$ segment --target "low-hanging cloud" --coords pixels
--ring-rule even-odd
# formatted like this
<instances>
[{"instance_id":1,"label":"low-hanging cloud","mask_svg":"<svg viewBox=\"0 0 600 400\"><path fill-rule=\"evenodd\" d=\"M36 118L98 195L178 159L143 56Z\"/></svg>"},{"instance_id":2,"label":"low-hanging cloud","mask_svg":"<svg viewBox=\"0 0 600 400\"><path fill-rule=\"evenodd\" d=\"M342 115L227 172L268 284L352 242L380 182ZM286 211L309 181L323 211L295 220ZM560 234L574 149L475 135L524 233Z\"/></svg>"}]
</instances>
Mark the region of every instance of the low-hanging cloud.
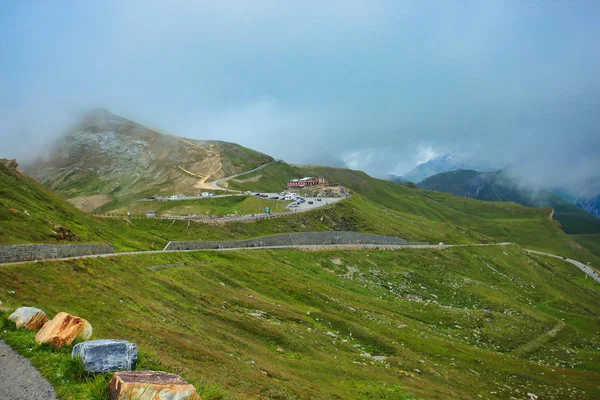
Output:
<instances>
[{"instance_id":1,"label":"low-hanging cloud","mask_svg":"<svg viewBox=\"0 0 600 400\"><path fill-rule=\"evenodd\" d=\"M287 2L261 0L254 2L126 1L78 2L61 7L45 2L1 2L0 7L0 157L26 157L39 152L72 122L74 112L100 106L139 122L182 136L238 142L293 163L317 163L362 169L373 175L401 174L431 156L449 153L516 171L533 183L548 186L586 182L600 171L600 79L600 55L593 39L600 36L598 2L578 2L577 7L561 2L446 2L440 3L375 1Z\"/></svg>"}]
</instances>

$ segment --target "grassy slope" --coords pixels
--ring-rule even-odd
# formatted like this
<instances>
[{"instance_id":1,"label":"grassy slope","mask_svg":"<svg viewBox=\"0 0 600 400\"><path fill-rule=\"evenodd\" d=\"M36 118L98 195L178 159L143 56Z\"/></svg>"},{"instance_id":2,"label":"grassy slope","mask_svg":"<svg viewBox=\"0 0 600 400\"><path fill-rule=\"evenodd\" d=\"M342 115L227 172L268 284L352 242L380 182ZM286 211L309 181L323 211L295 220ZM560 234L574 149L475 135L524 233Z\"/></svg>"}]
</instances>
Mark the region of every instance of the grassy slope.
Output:
<instances>
[{"instance_id":1,"label":"grassy slope","mask_svg":"<svg viewBox=\"0 0 600 400\"><path fill-rule=\"evenodd\" d=\"M498 241L511 241L537 249L568 255L585 262L600 264L599 260L562 232L556 222L548 219L550 210L529 208L510 203L483 202L438 192L410 189L400 184L372 178L363 172L321 167L304 167L303 174L324 176L332 182L339 182L356 192L349 200L308 213L254 223L238 223L217 227L183 221L135 220L131 224L122 220L93 218L68 204L33 180L21 174L9 171L1 165L0 179L0 243L56 243L50 232L54 224L60 224L75 232L83 242L110 242L119 250L161 248L171 240L222 240L288 232L334 230L345 230L397 235L412 241L463 243ZM11 208L19 212L10 212ZM27 216L25 210L32 216Z\"/></svg>"},{"instance_id":2,"label":"grassy slope","mask_svg":"<svg viewBox=\"0 0 600 400\"><path fill-rule=\"evenodd\" d=\"M530 391L541 397L590 399L599 397L600 359L598 286L574 267L559 260L525 255L518 246L435 250L328 252L279 251L209 252L133 256L111 259L91 259L4 267L0 269L0 291L7 306L36 305L52 314L64 310L83 316L93 324L95 338L122 338L134 341L145 351L158 357L164 365L198 381L215 382L237 398L353 398L398 399L405 390L426 399L510 398L517 388L522 395ZM383 363L361 356L362 352L389 357ZM147 267L181 263L185 265L152 271ZM559 325L560 329L554 338L547 334Z\"/></svg>"},{"instance_id":3,"label":"grassy slope","mask_svg":"<svg viewBox=\"0 0 600 400\"><path fill-rule=\"evenodd\" d=\"M59 243L53 235L53 230L56 225L62 226L72 231L85 243L94 243L109 242L115 244L117 248L148 248L152 242L159 239L155 234L146 231L133 228L124 220L105 220L94 218L87 214L82 212L50 191L34 180L16 171L7 169L4 165L0 164L0 244L37 243Z\"/></svg>"},{"instance_id":4,"label":"grassy slope","mask_svg":"<svg viewBox=\"0 0 600 400\"><path fill-rule=\"evenodd\" d=\"M571 235L571 237L581 245L594 254L598 257L600 257L600 234L585 234L581 235Z\"/></svg>"},{"instance_id":5,"label":"grassy slope","mask_svg":"<svg viewBox=\"0 0 600 400\"><path fill-rule=\"evenodd\" d=\"M534 206L542 204L553 208L555 212L553 218L560 222L562 230L568 234L589 234L600 233L600 220L582 209L552 193L537 193L518 186L512 179L501 172L479 172L471 170L457 170L443 173L432 176L419 183L419 187L449 193L457 196L470 197L486 201L509 201L528 206Z\"/></svg>"},{"instance_id":6,"label":"grassy slope","mask_svg":"<svg viewBox=\"0 0 600 400\"><path fill-rule=\"evenodd\" d=\"M118 251L162 248L171 240L222 240L253 237L269 234L306 231L345 230L384 234L395 234L411 240L438 242L442 241L464 243L487 239L476 233L419 217L399 214L357 196L334 206L330 206L308 213L301 213L288 217L249 223L233 223L218 228L199 223L189 223L185 221L166 221L149 219L135 220L130 223L120 219L95 218L80 211L28 177L15 171L10 171L0 164L0 244L36 243L59 243L52 235L54 225L59 224L74 232L84 242L111 242Z\"/></svg>"},{"instance_id":7,"label":"grassy slope","mask_svg":"<svg viewBox=\"0 0 600 400\"><path fill-rule=\"evenodd\" d=\"M508 241L518 243L534 249L545 249L600 264L599 259L583 248L560 229L557 222L549 219L550 208L529 208L514 203L486 202L454 196L446 193L410 188L398 183L373 178L361 171L323 167L302 166L303 174L322 176L334 183L339 183L361 194L371 201L403 214L417 215L431 220L474 231L500 241Z\"/></svg>"},{"instance_id":8,"label":"grassy slope","mask_svg":"<svg viewBox=\"0 0 600 400\"><path fill-rule=\"evenodd\" d=\"M165 201L151 201L137 202L113 212L120 213L144 214L149 211L156 211L161 214L184 215L190 214L205 215L224 215L235 214L246 215L251 214L264 213L266 207L270 207L271 212L280 212L287 211L286 205L291 201L274 201L252 196L234 196L219 198L199 198L195 200Z\"/></svg>"},{"instance_id":9,"label":"grassy slope","mask_svg":"<svg viewBox=\"0 0 600 400\"><path fill-rule=\"evenodd\" d=\"M302 177L301 172L296 168L282 161L279 161L258 171L240 176L237 180L244 181L260 177L256 182L237 182L233 180L228 181L228 187L235 190L261 192L279 192L287 187L287 182L291 179Z\"/></svg>"},{"instance_id":10,"label":"grassy slope","mask_svg":"<svg viewBox=\"0 0 600 400\"><path fill-rule=\"evenodd\" d=\"M555 210L554 219L560 222L562 230L569 234L600 234L600 219L599 219L582 209L555 195L551 198L550 206Z\"/></svg>"}]
</instances>

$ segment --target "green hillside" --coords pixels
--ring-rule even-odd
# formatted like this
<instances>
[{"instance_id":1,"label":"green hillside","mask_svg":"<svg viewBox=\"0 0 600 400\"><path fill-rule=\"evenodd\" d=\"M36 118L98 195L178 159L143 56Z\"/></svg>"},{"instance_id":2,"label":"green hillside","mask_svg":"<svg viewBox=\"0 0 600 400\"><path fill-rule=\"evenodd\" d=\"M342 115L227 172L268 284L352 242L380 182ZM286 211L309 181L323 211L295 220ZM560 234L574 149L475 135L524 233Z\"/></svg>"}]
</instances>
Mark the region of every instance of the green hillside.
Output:
<instances>
[{"instance_id":1,"label":"green hillside","mask_svg":"<svg viewBox=\"0 0 600 400\"><path fill-rule=\"evenodd\" d=\"M486 201L494 201L513 202L531 207L549 206L554 209L553 218L560 222L562 230L569 234L589 234L600 233L600 220L582 209L562 199L554 193L543 191L539 192L529 188L517 185L515 181L502 172L481 172L470 170L456 170L435 175L428 178L419 183L420 188L450 193L456 196L468 197Z\"/></svg>"},{"instance_id":2,"label":"green hillside","mask_svg":"<svg viewBox=\"0 0 600 400\"><path fill-rule=\"evenodd\" d=\"M261 184L273 191L278 191L285 187L288 180L294 177L317 176L326 178L330 183L339 184L349 189L356 195L384 210L404 217L421 218L424 225L435 223L477 233L498 241L506 241L518 243L533 249L545 249L599 263L600 261L562 231L556 221L550 220L551 208L537 208L525 207L514 203L486 202L435 191L410 188L403 184L373 178L361 171L319 166L292 166L279 162L265 168L259 172L263 177L251 184ZM251 190L250 186L235 186L241 190ZM262 181L268 176L268 181Z\"/></svg>"},{"instance_id":3,"label":"green hillside","mask_svg":"<svg viewBox=\"0 0 600 400\"><path fill-rule=\"evenodd\" d=\"M288 211L286 207L291 201L284 201L282 200L274 201L247 195L234 195L226 197L200 198L192 200L162 201L140 201L133 203L125 207L110 212L127 214L125 213L129 212L134 215L144 215L151 211L155 211L162 215L190 215L205 216L228 215L232 214L243 215L264 213L267 206L272 213Z\"/></svg>"},{"instance_id":4,"label":"green hillside","mask_svg":"<svg viewBox=\"0 0 600 400\"><path fill-rule=\"evenodd\" d=\"M116 337L135 341L144 350L141 367L176 371L197 384L205 399L228 398L223 392L240 399L280 398L401 399L418 398L431 399L509 398L511 394L532 392L542 397L592 399L600 396L596 381L600 378L598 285L569 263L525 254L519 245L457 248L449 250L414 249L397 251L252 251L172 253L42 263L0 267L0 291L5 306L37 305L50 313L68 311L88 318L94 327L95 338ZM53 232L58 224L84 242L110 242L119 250L162 248L169 240L226 240L289 232L339 230L402 236L406 240L462 244L510 242L600 265L600 259L564 233L550 217L550 209L529 208L514 203L486 202L439 192L424 190L373 178L360 171L312 166L290 166L280 163L257 172L286 183L289 174L322 176L347 188L353 195L344 201L306 213L252 223L235 223L217 226L181 221L95 218L79 210L27 176L0 164L0 243L60 243ZM61 353L32 352L32 336L10 330L0 328L0 336L33 360L64 398L74 398L87 383L63 378ZM241 210L247 201L263 201L252 197L235 196L207 200L210 210ZM164 205L164 207L199 207L196 202ZM388 358L374 360L362 353Z\"/></svg>"},{"instance_id":5,"label":"green hillside","mask_svg":"<svg viewBox=\"0 0 600 400\"><path fill-rule=\"evenodd\" d=\"M242 175L237 179L232 179L227 182L228 188L241 191L264 192L269 192L278 193L287 188L287 182L292 179L303 177L300 170L282 161L278 161L258 171Z\"/></svg>"},{"instance_id":6,"label":"green hillside","mask_svg":"<svg viewBox=\"0 0 600 400\"><path fill-rule=\"evenodd\" d=\"M65 310L87 318L93 326L95 338L121 338L137 342L146 360L160 360L160 368L179 372L203 388L217 385L236 399L278 398L283 399L402 399L409 392L422 399L522 398L523 393L535 393L539 398L592 399L600 397L600 360L599 287L571 265L555 259L527 255L517 246L448 249L444 250L358 251L245 251L147 255L41 263L43 268L26 264L0 268L0 294L8 309L23 305L39 306L51 314ZM35 360L65 399L75 395L73 383L59 378L41 356ZM31 340L4 330L0 336L33 357Z\"/></svg>"},{"instance_id":7,"label":"green hillside","mask_svg":"<svg viewBox=\"0 0 600 400\"><path fill-rule=\"evenodd\" d=\"M592 253L598 257L600 257L600 234L584 234L580 235L571 235L571 237L588 250Z\"/></svg>"},{"instance_id":8,"label":"green hillside","mask_svg":"<svg viewBox=\"0 0 600 400\"><path fill-rule=\"evenodd\" d=\"M552 195L549 205L554 209L554 219L560 222L562 230L569 234L600 234L600 219L599 219L582 209L566 201L555 195Z\"/></svg>"},{"instance_id":9,"label":"green hillside","mask_svg":"<svg viewBox=\"0 0 600 400\"><path fill-rule=\"evenodd\" d=\"M83 242L109 242L119 251L163 248L170 240L221 240L247 238L286 232L333 230L355 231L399 236L411 241L466 243L505 241L518 243L536 249L573 256L573 258L600 264L599 260L562 232L556 222L547 219L551 210L528 208L510 203L483 202L438 192L410 189L401 184L375 179L359 171L319 167L306 167L300 172L327 177L332 181L336 180L354 192L350 199L307 213L252 223L231 223L220 227L197 223L148 219L125 220L121 219L95 218L78 210L27 176L0 165L0 244L29 243L57 243L55 226L59 225L70 231ZM214 210L231 210L242 205L229 204L230 198L212 199Z\"/></svg>"}]
</instances>

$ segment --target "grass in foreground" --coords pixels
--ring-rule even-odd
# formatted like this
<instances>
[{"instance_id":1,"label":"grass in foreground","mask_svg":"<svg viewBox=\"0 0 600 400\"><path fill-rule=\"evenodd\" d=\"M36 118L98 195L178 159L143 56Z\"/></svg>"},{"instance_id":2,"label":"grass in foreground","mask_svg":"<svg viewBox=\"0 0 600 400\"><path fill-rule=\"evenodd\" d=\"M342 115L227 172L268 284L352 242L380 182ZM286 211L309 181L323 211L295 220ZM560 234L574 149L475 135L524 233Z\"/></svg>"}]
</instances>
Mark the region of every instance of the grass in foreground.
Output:
<instances>
[{"instance_id":1,"label":"grass in foreground","mask_svg":"<svg viewBox=\"0 0 600 400\"><path fill-rule=\"evenodd\" d=\"M10 266L0 269L0 291L7 306L35 305L52 314L64 310L84 317L92 323L96 337L130 339L168 368L198 381L216 383L236 398L251 399L268 398L291 399L367 398L396 399L409 392L426 399L508 398L530 392L542 397L589 399L600 397L600 355L598 286L573 266L560 260L525 254L518 246L445 249L441 250L363 251L262 251L171 253ZM152 271L150 266L180 264ZM379 360L367 355L387 357Z\"/></svg>"},{"instance_id":2,"label":"grass in foreground","mask_svg":"<svg viewBox=\"0 0 600 400\"><path fill-rule=\"evenodd\" d=\"M73 345L60 348L54 348L48 345L40 345L34 342L35 333L22 329L16 329L14 323L7 319L8 314L0 312L0 337L16 351L27 358L53 386L59 399L104 400L109 400L108 389L109 383L114 373L98 374L91 374L86 372L84 366L79 359L73 359L71 356ZM192 382L203 399L213 400L226 399L230 396L216 384L209 384L196 381ZM154 357L142 350L138 355L137 370L152 370L176 373L175 371L170 371Z\"/></svg>"}]
</instances>

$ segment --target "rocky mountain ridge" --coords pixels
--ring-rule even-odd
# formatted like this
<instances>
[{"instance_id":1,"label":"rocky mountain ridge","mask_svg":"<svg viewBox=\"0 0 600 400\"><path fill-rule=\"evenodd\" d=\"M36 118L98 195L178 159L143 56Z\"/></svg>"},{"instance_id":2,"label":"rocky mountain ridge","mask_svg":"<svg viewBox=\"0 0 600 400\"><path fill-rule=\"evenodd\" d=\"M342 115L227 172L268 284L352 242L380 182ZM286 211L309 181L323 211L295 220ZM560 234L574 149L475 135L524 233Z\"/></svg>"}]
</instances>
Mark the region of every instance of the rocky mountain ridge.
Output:
<instances>
[{"instance_id":1,"label":"rocky mountain ridge","mask_svg":"<svg viewBox=\"0 0 600 400\"><path fill-rule=\"evenodd\" d=\"M144 196L178 194L193 194L210 189L210 181L254 168L268 162L273 161L272 157L236 144L213 140L202 140L188 139L160 132L111 113L100 108L85 115L80 122L54 143L46 154L24 167L24 170L48 187L56 191L78 205L88 202L87 212L109 203L124 203Z\"/></svg>"}]
</instances>

